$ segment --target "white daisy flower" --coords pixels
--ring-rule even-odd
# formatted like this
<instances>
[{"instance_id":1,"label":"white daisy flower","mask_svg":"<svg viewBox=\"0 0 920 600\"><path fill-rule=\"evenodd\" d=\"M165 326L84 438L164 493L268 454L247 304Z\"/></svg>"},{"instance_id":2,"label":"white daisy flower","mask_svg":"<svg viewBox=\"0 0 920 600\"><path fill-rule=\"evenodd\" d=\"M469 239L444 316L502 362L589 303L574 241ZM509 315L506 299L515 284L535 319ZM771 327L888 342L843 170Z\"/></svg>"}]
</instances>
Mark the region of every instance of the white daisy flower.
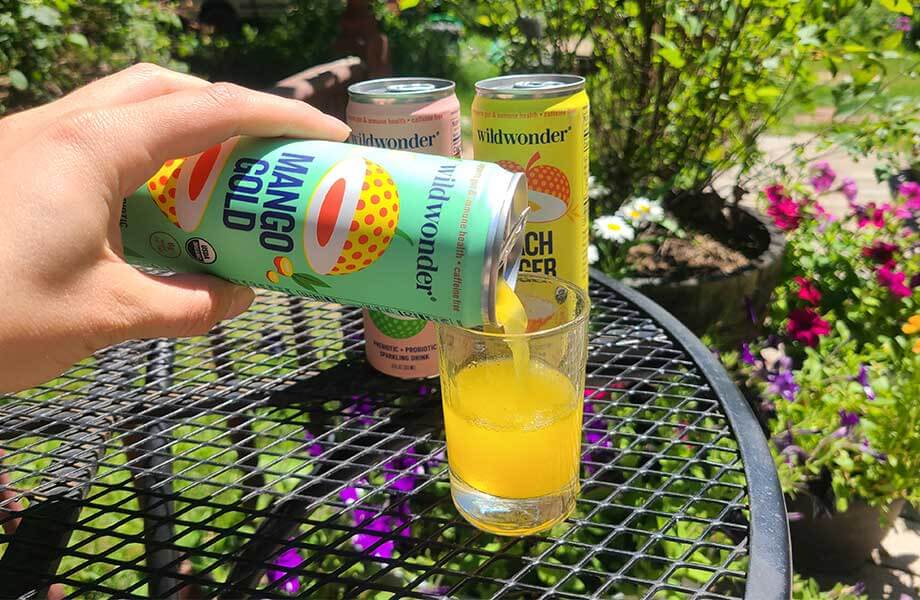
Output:
<instances>
[{"instance_id":1,"label":"white daisy flower","mask_svg":"<svg viewBox=\"0 0 920 600\"><path fill-rule=\"evenodd\" d=\"M587 258L589 264L594 264L600 259L598 247L593 244L590 244L587 249Z\"/></svg>"},{"instance_id":2,"label":"white daisy flower","mask_svg":"<svg viewBox=\"0 0 920 600\"><path fill-rule=\"evenodd\" d=\"M625 241L632 240L635 234L634 230L621 216L600 216L593 223L595 233L601 238L619 243Z\"/></svg>"},{"instance_id":3,"label":"white daisy flower","mask_svg":"<svg viewBox=\"0 0 920 600\"><path fill-rule=\"evenodd\" d=\"M657 222L661 220L663 216L663 210L659 202L652 201L645 197L639 197L622 206L618 212L628 221L635 225L646 222Z\"/></svg>"},{"instance_id":4,"label":"white daisy flower","mask_svg":"<svg viewBox=\"0 0 920 600\"><path fill-rule=\"evenodd\" d=\"M593 200L607 196L610 192L609 188L597 182L596 178L593 176L589 176L588 181L588 197Z\"/></svg>"}]
</instances>

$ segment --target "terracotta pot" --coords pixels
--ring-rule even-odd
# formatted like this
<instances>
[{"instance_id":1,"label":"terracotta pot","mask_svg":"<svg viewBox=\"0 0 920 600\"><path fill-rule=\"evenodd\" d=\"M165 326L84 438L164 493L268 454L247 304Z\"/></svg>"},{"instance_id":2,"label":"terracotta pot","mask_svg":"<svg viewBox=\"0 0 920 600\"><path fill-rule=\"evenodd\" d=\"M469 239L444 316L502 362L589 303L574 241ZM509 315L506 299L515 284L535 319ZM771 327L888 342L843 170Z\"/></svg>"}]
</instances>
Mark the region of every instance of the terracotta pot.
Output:
<instances>
[{"instance_id":1,"label":"terracotta pot","mask_svg":"<svg viewBox=\"0 0 920 600\"><path fill-rule=\"evenodd\" d=\"M784 235L757 211L744 207L727 206L728 221L732 223L731 237L738 239L745 238L747 245L755 247L758 253L747 266L731 273L675 280L664 277L624 279L625 283L639 290L670 312L698 336L710 332L722 344L732 346L754 337L762 324L772 291L778 283L781 273L785 241ZM751 320L749 308L753 310L756 319ZM722 241L732 246L731 240ZM721 239L715 231L711 233Z\"/></svg>"},{"instance_id":2,"label":"terracotta pot","mask_svg":"<svg viewBox=\"0 0 920 600\"><path fill-rule=\"evenodd\" d=\"M881 523L882 511L876 507L871 507L862 502L853 502L846 512L830 514L810 495L801 495L793 499L787 499L788 511L802 514L802 519L790 522L790 531L793 553L793 562L797 571L808 572L831 572L840 573L858 570L870 557L872 552L889 532L904 505L903 499L893 502L889 507L887 523Z\"/></svg>"}]
</instances>

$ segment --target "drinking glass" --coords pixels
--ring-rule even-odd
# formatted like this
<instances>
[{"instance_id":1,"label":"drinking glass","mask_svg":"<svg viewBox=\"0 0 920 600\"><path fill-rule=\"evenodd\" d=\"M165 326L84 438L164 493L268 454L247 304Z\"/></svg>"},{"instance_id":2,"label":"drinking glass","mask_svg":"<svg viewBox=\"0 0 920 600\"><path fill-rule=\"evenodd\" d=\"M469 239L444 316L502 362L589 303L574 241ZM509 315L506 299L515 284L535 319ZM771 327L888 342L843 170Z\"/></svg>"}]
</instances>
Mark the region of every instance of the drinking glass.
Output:
<instances>
[{"instance_id":1,"label":"drinking glass","mask_svg":"<svg viewBox=\"0 0 920 600\"><path fill-rule=\"evenodd\" d=\"M459 512L477 528L500 535L528 535L551 527L572 513L579 489L583 395L587 349L588 297L584 291L571 283L546 276L519 273L515 290L527 314L527 332L512 335L490 326L474 329L439 324L439 361L452 499ZM522 366L520 356L530 354ZM517 354L518 364L511 357Z\"/></svg>"}]
</instances>

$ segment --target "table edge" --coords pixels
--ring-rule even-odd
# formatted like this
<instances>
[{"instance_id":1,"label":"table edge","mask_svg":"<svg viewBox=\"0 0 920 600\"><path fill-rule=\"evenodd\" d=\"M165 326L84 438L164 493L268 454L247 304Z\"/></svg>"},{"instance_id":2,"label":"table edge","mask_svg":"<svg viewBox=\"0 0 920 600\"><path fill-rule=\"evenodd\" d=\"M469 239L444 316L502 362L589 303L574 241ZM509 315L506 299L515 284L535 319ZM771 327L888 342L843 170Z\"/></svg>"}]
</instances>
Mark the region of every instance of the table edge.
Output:
<instances>
[{"instance_id":1,"label":"table edge","mask_svg":"<svg viewBox=\"0 0 920 600\"><path fill-rule=\"evenodd\" d=\"M774 461L761 428L751 408L718 360L689 329L663 308L642 293L593 268L589 270L591 278L634 304L665 329L667 333L696 363L719 400L737 440L744 465L750 504L750 561L746 581L757 583L757 592L752 591L750 585L746 586L745 597L750 600L784 600L790 598L792 577L791 548L785 502ZM772 542L778 537L784 538L785 543L776 548Z\"/></svg>"}]
</instances>

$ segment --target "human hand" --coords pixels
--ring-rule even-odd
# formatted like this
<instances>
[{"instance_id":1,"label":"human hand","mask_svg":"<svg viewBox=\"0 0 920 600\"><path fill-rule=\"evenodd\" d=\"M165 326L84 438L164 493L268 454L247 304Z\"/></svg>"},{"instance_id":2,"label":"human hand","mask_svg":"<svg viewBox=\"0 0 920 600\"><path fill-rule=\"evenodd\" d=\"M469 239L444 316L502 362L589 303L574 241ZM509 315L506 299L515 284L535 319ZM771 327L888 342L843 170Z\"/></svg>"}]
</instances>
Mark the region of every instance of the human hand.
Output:
<instances>
[{"instance_id":1,"label":"human hand","mask_svg":"<svg viewBox=\"0 0 920 600\"><path fill-rule=\"evenodd\" d=\"M160 277L143 274L124 262L119 224L122 200L139 187L168 159L193 155L236 135L344 140L350 131L345 124L303 103L223 83L213 83L150 65L137 65L86 86L57 101L0 120L0 274L0 392L13 391L41 383L103 347L132 338L175 337L204 334L217 322L238 315L253 302L253 291L206 275L190 274Z\"/></svg>"}]
</instances>

